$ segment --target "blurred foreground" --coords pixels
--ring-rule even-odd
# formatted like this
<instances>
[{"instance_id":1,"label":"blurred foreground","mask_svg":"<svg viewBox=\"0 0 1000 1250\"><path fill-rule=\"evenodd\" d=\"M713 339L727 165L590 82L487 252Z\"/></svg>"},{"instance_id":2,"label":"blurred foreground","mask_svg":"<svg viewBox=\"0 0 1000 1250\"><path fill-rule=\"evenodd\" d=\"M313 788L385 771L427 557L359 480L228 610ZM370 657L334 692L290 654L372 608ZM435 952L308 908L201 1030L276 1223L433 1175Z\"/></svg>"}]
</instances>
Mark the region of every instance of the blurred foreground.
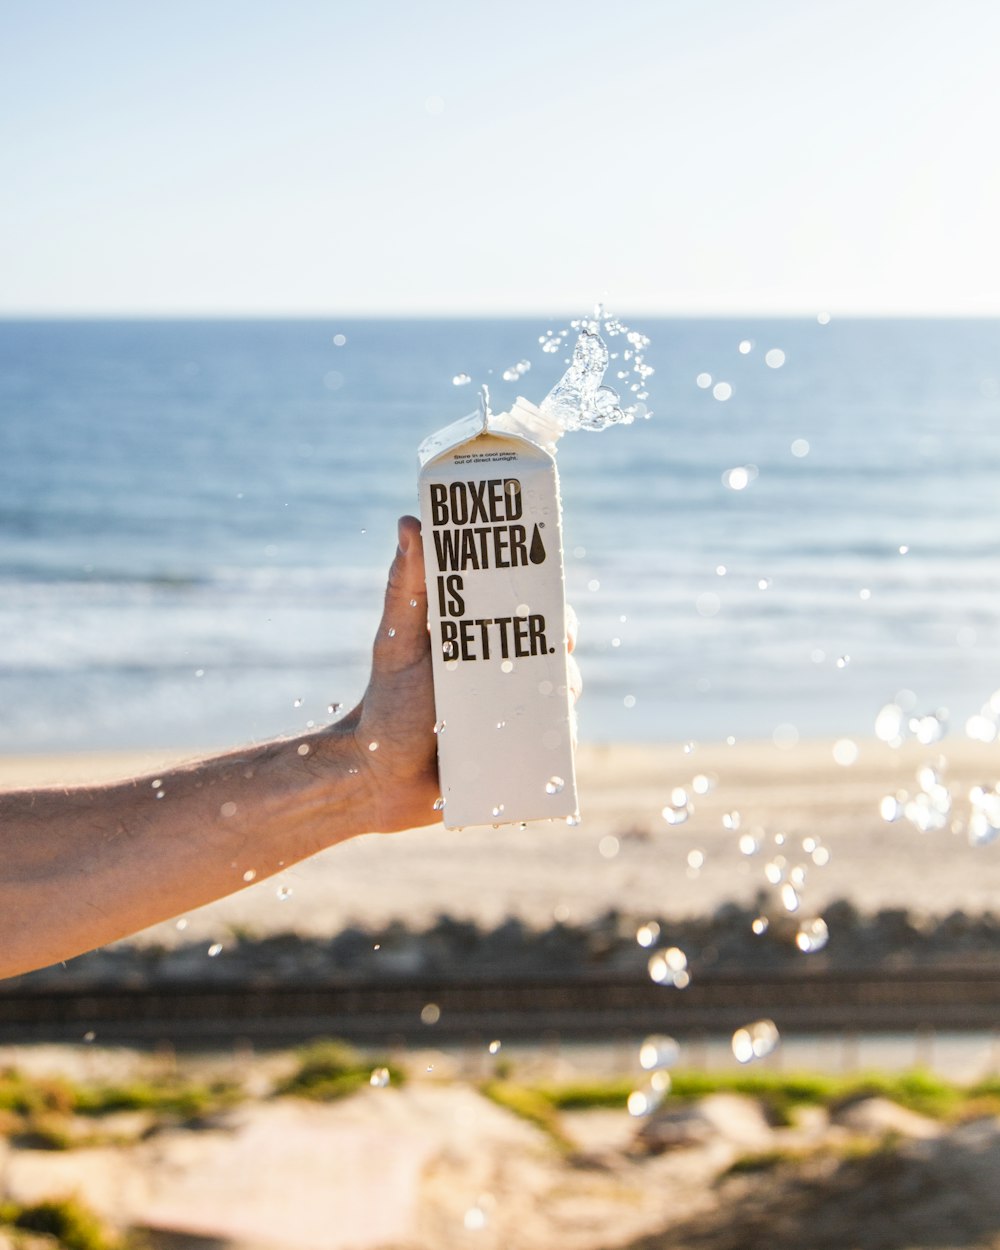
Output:
<instances>
[{"instance_id":1,"label":"blurred foreground","mask_svg":"<svg viewBox=\"0 0 1000 1250\"><path fill-rule=\"evenodd\" d=\"M595 1074L564 1057L486 1049L462 1059L433 1051L366 1057L332 1042L299 1052L189 1059L83 1047L10 1050L0 1056L0 1247L53 1245L48 1233L69 1250L108 1250L138 1244L165 1250L465 1250L544 1250L556 1246L570 1250L732 1250L866 1247L993 1247L1000 1236L1000 1196L994 1183L1000 1159L1000 1079L986 1076L965 1089L930 1075L790 1077L767 1065L708 1073L674 1070L673 1089L645 1116L630 1115L637 1076L607 1070Z\"/></svg>"}]
</instances>

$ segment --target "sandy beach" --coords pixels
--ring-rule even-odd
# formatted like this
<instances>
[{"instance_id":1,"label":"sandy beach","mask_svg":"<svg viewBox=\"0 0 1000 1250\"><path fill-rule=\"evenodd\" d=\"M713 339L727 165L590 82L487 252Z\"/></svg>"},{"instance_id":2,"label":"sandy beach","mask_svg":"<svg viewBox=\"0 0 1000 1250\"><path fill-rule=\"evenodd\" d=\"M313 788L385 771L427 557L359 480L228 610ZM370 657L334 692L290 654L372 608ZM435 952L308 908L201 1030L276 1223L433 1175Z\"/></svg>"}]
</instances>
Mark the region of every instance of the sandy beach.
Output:
<instances>
[{"instance_id":1,"label":"sandy beach","mask_svg":"<svg viewBox=\"0 0 1000 1250\"><path fill-rule=\"evenodd\" d=\"M819 914L832 899L847 898L862 911L895 906L938 917L958 908L973 913L1000 908L1000 844L971 847L964 831L970 786L997 780L997 748L958 739L924 747L912 741L896 751L875 740L858 742L855 763L837 764L830 741L801 742L786 750L767 742L685 746L583 746L578 754L583 819L577 828L560 823L448 832L436 826L390 837L369 836L332 849L186 917L181 931L172 920L147 931L137 940L171 945L182 940L222 940L236 928L256 936L290 930L317 937L335 933L352 922L375 928L398 918L413 929L446 914L494 926L510 915L540 927L558 919L577 924L613 908L633 916L706 914L728 900L750 904L761 891L780 906L764 868L778 856L805 871L800 893L802 914ZM198 753L161 753L0 758L0 787L63 785L148 773ZM953 810L948 827L922 834L906 819L887 824L878 809L884 795L918 792L917 770L932 764L953 794ZM687 789L692 809L686 823L670 826L661 814L677 786ZM748 836L759 848L750 855L739 842Z\"/></svg>"},{"instance_id":2,"label":"sandy beach","mask_svg":"<svg viewBox=\"0 0 1000 1250\"><path fill-rule=\"evenodd\" d=\"M6 1195L23 1204L75 1192L115 1228L142 1227L155 1246L276 1247L286 1250L460 1250L467 1246L547 1247L734 1250L755 1244L840 1246L880 1219L915 1233L950 1224L953 1201L943 1192L912 1213L892 1201L898 1177L921 1190L951 1159L996 1161L1000 1120L953 1127L873 1104L861 1129L830 1113L775 1130L755 1102L719 1096L693 1107L669 1106L645 1128L623 1109L566 1113L562 1121L573 1148L561 1153L538 1128L491 1103L448 1054L407 1055L413 1081L401 1089L367 1090L330 1107L273 1099L266 1091L289 1055L242 1059L238 1071L262 1097L192 1129L176 1124L151 1133L141 1116L112 1121L113 1135L75 1149L45 1152L0 1136ZM779 858L803 871L802 914L820 915L830 900L847 897L862 911L895 906L935 915L996 909L1000 898L1000 846L971 847L964 832L969 786L996 780L995 748L967 742L893 750L875 741L859 742L853 764L837 763L832 742L813 741L782 750L771 743L646 747L583 747L579 760L584 820L576 827L559 824L448 833L437 827L346 843L203 910L139 934L139 943L224 942L236 932L331 935L354 921L373 928L398 918L414 929L444 913L494 926L511 914L540 927L559 919L579 923L615 908L632 916L706 914L727 901L749 903L765 890L769 909L782 904L764 869ZM67 785L159 771L195 753L0 759L0 787ZM87 1078L173 1060L80 1047L5 1048L0 1065ZM951 825L930 834L880 817L883 796L918 790L917 769L933 765L954 795ZM999 1219L988 1167L952 1168L947 1187L961 1198L970 1233L962 1244L985 1247ZM693 808L685 823L670 825L661 812L686 788ZM623 1073L641 1084L637 1055L614 1051ZM746 1156L770 1160L767 1172L737 1170ZM863 1245L904 1245L881 1232ZM532 1057L518 1053L517 1070L529 1073ZM652 1150L648 1132L667 1136Z\"/></svg>"}]
</instances>

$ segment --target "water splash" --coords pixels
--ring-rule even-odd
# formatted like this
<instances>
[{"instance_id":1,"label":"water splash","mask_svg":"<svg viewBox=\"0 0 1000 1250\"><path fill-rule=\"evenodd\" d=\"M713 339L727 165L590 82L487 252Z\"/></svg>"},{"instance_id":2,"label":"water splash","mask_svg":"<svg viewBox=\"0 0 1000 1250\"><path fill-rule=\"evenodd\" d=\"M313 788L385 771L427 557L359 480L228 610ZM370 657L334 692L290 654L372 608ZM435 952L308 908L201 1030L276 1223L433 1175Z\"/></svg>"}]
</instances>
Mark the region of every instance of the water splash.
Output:
<instances>
[{"instance_id":1,"label":"water splash","mask_svg":"<svg viewBox=\"0 0 1000 1250\"><path fill-rule=\"evenodd\" d=\"M573 321L570 328L578 334L568 369L540 405L542 411L559 422L566 431L579 429L601 430L615 424L630 424L638 418L647 418L652 414L644 402L648 395L645 386L655 370L646 363L644 353L650 342L647 336L628 327L618 319L608 316L599 305L592 318ZM630 369L618 369L618 377L627 380L632 374L633 380L629 385L631 400L625 404L615 389L604 384L604 377L612 356L601 332L610 337L624 337L628 345L621 354ZM564 330L557 336L550 333L542 342L543 351L557 351L570 332Z\"/></svg>"}]
</instances>

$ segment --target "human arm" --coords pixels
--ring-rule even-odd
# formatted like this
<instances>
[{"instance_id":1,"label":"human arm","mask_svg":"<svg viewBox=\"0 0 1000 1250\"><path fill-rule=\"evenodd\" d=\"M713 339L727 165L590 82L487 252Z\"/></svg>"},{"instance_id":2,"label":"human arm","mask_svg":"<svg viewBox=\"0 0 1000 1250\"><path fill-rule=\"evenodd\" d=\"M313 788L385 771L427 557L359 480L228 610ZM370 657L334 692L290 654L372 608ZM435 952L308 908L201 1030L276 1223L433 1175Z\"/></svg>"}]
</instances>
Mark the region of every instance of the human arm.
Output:
<instances>
[{"instance_id":1,"label":"human arm","mask_svg":"<svg viewBox=\"0 0 1000 1250\"><path fill-rule=\"evenodd\" d=\"M367 832L390 832L432 823L438 789L433 695L421 540L418 521L406 516L399 523L399 547L390 571L383 614L375 641L371 679L360 704L342 720L322 730L225 754L151 776L99 786L0 792L0 978L71 957L243 888L327 847Z\"/></svg>"}]
</instances>

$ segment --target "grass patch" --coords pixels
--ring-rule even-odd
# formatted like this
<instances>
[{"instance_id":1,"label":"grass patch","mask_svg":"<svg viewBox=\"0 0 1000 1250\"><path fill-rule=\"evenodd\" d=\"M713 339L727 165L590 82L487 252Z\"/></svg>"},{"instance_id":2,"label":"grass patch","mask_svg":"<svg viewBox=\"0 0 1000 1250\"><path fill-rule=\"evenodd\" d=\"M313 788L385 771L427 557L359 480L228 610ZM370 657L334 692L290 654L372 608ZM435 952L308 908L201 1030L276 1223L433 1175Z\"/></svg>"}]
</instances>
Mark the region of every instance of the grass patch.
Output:
<instances>
[{"instance_id":1,"label":"grass patch","mask_svg":"<svg viewBox=\"0 0 1000 1250\"><path fill-rule=\"evenodd\" d=\"M572 1143L563 1130L558 1109L546 1091L506 1080L493 1080L480 1085L480 1092L491 1101L543 1131L561 1152L569 1152L572 1148Z\"/></svg>"},{"instance_id":2,"label":"grass patch","mask_svg":"<svg viewBox=\"0 0 1000 1250\"><path fill-rule=\"evenodd\" d=\"M404 1083L405 1074L399 1069L382 1061L365 1060L359 1053L344 1043L332 1039L314 1043L299 1052L298 1066L290 1076L275 1086L274 1093L326 1102L342 1098L369 1084L374 1067L388 1068L390 1083L396 1085Z\"/></svg>"},{"instance_id":3,"label":"grass patch","mask_svg":"<svg viewBox=\"0 0 1000 1250\"><path fill-rule=\"evenodd\" d=\"M14 1231L51 1237L64 1250L123 1250L124 1242L108 1231L92 1211L74 1198L46 1200L35 1204L23 1206L10 1202L0 1202L0 1228L6 1227Z\"/></svg>"},{"instance_id":4,"label":"grass patch","mask_svg":"<svg viewBox=\"0 0 1000 1250\"><path fill-rule=\"evenodd\" d=\"M156 1080L138 1080L118 1085L77 1085L62 1077L32 1077L12 1067L0 1071L0 1132L22 1149L63 1150L95 1143L102 1139L72 1131L73 1117L94 1119L120 1111L144 1111L156 1118L166 1118L190 1122L236 1104L244 1098L241 1088L232 1082L215 1082L208 1085L186 1082L174 1076Z\"/></svg>"},{"instance_id":5,"label":"grass patch","mask_svg":"<svg viewBox=\"0 0 1000 1250\"><path fill-rule=\"evenodd\" d=\"M760 1101L774 1125L791 1125L798 1107L815 1106L829 1110L864 1097L879 1096L930 1118L953 1121L980 1114L1000 1114L1000 1078L991 1078L964 1088L920 1070L896 1074L865 1073L844 1077L810 1073L783 1073L764 1070L738 1070L713 1072L679 1070L672 1073L671 1100L692 1102L716 1093L737 1094ZM554 1111L599 1108L625 1109L628 1096L642 1078L615 1078L550 1085L527 1086L508 1080L492 1082L491 1088L522 1091L517 1097L533 1096L539 1118L544 1114L540 1109L543 1104Z\"/></svg>"}]
</instances>

